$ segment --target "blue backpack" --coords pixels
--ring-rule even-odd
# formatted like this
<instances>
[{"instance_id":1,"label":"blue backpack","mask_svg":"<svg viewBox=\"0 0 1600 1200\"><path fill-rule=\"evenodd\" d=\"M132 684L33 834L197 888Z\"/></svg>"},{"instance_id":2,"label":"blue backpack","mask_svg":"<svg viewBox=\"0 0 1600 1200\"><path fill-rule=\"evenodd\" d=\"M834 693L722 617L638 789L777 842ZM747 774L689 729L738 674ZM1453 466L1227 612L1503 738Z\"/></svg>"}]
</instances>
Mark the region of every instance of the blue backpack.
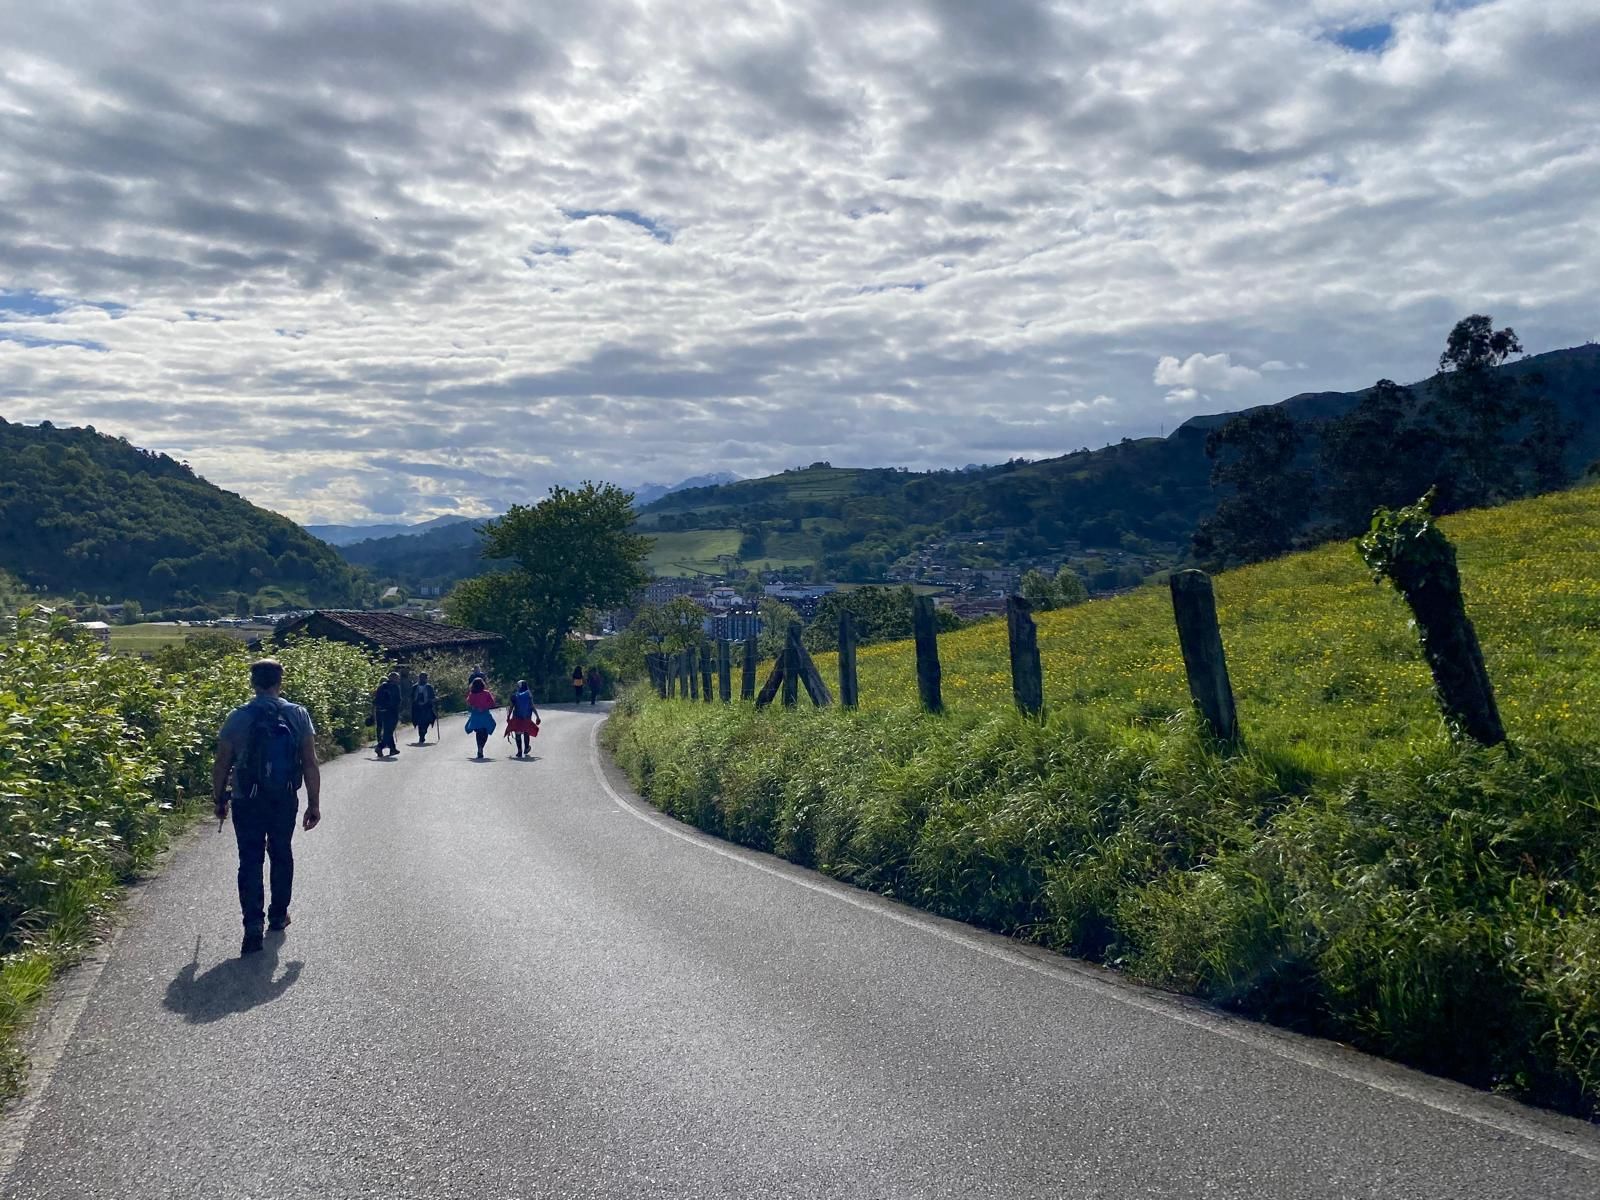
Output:
<instances>
[{"instance_id":1,"label":"blue backpack","mask_svg":"<svg viewBox=\"0 0 1600 1200\"><path fill-rule=\"evenodd\" d=\"M300 742L285 716L285 708L281 700L270 710L261 705L252 706L252 721L244 750L236 766L237 793L241 798L269 803L284 803L293 800L301 782Z\"/></svg>"}]
</instances>

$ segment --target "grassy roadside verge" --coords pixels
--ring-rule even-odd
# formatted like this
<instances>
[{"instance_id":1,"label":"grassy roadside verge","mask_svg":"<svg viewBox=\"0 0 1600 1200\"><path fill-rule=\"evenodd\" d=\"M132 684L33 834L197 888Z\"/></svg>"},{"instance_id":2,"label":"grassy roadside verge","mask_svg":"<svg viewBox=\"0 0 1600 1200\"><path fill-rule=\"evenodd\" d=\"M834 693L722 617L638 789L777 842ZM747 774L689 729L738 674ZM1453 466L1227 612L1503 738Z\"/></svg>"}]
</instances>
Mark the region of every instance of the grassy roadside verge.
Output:
<instances>
[{"instance_id":1,"label":"grassy roadside verge","mask_svg":"<svg viewBox=\"0 0 1600 1200\"><path fill-rule=\"evenodd\" d=\"M1050 714L1039 723L1009 709L1003 626L976 627L943 639L948 716L933 719L915 710L908 647L895 643L862 650L862 710L771 710L659 701L641 690L627 695L604 730L605 744L642 793L667 812L709 831L939 913L1118 967L1139 979L1574 1114L1600 1117L1600 702L1600 571L1600 490L1589 488L1448 521L1513 743L1493 751L1451 745L1434 710L1416 645L1397 600L1372 586L1349 546L1336 546L1219 577L1217 584L1248 752L1221 760L1200 746L1183 704L1181 667L1164 596L1139 594L1047 615L1040 622Z\"/></svg>"},{"instance_id":2,"label":"grassy roadside verge","mask_svg":"<svg viewBox=\"0 0 1600 1200\"><path fill-rule=\"evenodd\" d=\"M75 961L101 932L123 886L147 873L174 831L208 806L212 747L222 717L248 695L245 651L176 653L153 663L122 655L103 656L89 640L32 630L25 622L20 638L0 648L0 1099L15 1094L26 1074L17 1039L33 1008L61 969ZM319 731L319 752L325 757L359 746L369 690L380 665L353 647L305 641L283 649L288 697L309 707Z\"/></svg>"}]
</instances>

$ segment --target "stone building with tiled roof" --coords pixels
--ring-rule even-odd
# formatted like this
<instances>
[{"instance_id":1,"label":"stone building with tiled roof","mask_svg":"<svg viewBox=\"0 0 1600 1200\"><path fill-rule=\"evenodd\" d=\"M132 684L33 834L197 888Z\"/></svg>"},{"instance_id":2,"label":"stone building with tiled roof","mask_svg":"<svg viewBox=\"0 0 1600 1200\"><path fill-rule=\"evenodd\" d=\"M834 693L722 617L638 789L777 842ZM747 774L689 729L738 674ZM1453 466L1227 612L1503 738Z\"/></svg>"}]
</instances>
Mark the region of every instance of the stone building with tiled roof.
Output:
<instances>
[{"instance_id":1,"label":"stone building with tiled roof","mask_svg":"<svg viewBox=\"0 0 1600 1200\"><path fill-rule=\"evenodd\" d=\"M496 648L502 640L497 634L418 619L386 611L346 610L316 610L307 615L280 625L274 636L281 638L298 633L320 638L360 645L393 661L399 661L418 654L439 651L479 652L486 654Z\"/></svg>"}]
</instances>

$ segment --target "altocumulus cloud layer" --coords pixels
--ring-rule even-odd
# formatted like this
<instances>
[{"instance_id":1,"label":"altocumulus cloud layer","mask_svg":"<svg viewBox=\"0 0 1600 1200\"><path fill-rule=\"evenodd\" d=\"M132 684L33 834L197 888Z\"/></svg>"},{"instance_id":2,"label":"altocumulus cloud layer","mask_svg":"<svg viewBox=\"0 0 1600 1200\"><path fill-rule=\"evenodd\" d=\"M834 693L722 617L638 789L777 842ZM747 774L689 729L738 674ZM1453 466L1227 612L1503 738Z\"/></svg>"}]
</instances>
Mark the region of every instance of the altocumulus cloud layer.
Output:
<instances>
[{"instance_id":1,"label":"altocumulus cloud layer","mask_svg":"<svg viewBox=\"0 0 1600 1200\"><path fill-rule=\"evenodd\" d=\"M1455 317L1488 310L1540 350L1593 337L1600 262L1600 7L1591 0L1496 0L1490 3L1222 0L1035 3L1029 0L815 0L811 3L552 0L542 4L6 3L0 69L0 415L90 424L187 458L210 477L301 519L489 510L578 478L669 479L713 468L755 473L817 459L924 466L1052 453L1170 426L1192 413L1426 373Z\"/></svg>"}]
</instances>

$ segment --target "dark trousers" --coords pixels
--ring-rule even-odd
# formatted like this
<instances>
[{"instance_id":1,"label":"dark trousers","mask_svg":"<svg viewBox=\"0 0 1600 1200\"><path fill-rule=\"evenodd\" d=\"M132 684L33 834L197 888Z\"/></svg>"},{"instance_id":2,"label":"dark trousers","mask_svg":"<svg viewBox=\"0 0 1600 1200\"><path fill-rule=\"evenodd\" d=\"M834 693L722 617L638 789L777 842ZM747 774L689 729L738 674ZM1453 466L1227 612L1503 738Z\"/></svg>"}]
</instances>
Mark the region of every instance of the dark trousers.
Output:
<instances>
[{"instance_id":1,"label":"dark trousers","mask_svg":"<svg viewBox=\"0 0 1600 1200\"><path fill-rule=\"evenodd\" d=\"M597 700L600 689L600 685L589 685L589 695L591 706L595 705Z\"/></svg>"},{"instance_id":2,"label":"dark trousers","mask_svg":"<svg viewBox=\"0 0 1600 1200\"><path fill-rule=\"evenodd\" d=\"M482 758L489 734L489 730L474 730L476 740L478 756Z\"/></svg>"},{"instance_id":3,"label":"dark trousers","mask_svg":"<svg viewBox=\"0 0 1600 1200\"><path fill-rule=\"evenodd\" d=\"M291 842L298 813L298 796L289 801L272 804L256 801L235 800L231 808L239 856L238 889L244 927L248 931L261 931L265 917L280 919L287 914L292 895L294 867ZM265 911L263 884L263 862L270 857L271 914Z\"/></svg>"},{"instance_id":4,"label":"dark trousers","mask_svg":"<svg viewBox=\"0 0 1600 1200\"><path fill-rule=\"evenodd\" d=\"M385 713L379 712L377 716L378 741L376 749L380 753L386 749L398 752L398 748L395 742L395 734L399 719L398 714Z\"/></svg>"},{"instance_id":5,"label":"dark trousers","mask_svg":"<svg viewBox=\"0 0 1600 1200\"><path fill-rule=\"evenodd\" d=\"M532 738L527 734L518 732L514 734L516 748L516 752L520 755L527 755L531 750Z\"/></svg>"},{"instance_id":6,"label":"dark trousers","mask_svg":"<svg viewBox=\"0 0 1600 1200\"><path fill-rule=\"evenodd\" d=\"M436 722L432 710L423 710L419 709L413 711L412 720L417 730L419 743L424 742L429 728Z\"/></svg>"}]
</instances>

